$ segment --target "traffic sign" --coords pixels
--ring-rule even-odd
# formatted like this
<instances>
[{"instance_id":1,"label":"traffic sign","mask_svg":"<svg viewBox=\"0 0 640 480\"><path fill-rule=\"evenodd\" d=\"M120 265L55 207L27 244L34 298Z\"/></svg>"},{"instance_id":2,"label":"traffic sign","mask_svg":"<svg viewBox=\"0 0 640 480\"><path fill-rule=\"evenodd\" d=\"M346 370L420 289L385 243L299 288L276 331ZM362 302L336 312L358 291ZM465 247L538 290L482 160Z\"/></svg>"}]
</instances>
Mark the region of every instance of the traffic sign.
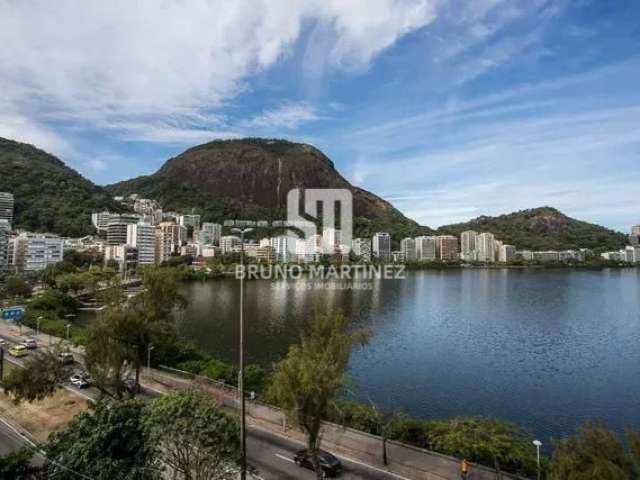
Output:
<instances>
[{"instance_id":1,"label":"traffic sign","mask_svg":"<svg viewBox=\"0 0 640 480\"><path fill-rule=\"evenodd\" d=\"M10 321L15 321L19 320L23 317L25 310L23 307L10 307L2 309L2 316L3 320Z\"/></svg>"}]
</instances>

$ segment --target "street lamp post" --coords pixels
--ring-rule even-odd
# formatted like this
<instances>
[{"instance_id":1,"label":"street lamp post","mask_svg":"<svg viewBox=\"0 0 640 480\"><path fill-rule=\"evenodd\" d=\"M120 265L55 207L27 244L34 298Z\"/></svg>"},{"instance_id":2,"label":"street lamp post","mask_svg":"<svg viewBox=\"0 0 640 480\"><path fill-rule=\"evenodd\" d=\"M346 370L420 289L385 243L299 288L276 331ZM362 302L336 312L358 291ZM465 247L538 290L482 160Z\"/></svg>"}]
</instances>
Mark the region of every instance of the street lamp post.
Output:
<instances>
[{"instance_id":1,"label":"street lamp post","mask_svg":"<svg viewBox=\"0 0 640 480\"><path fill-rule=\"evenodd\" d=\"M151 357L151 353L154 348L153 344L149 344L147 351L147 375L149 375L150 371Z\"/></svg>"},{"instance_id":2,"label":"street lamp post","mask_svg":"<svg viewBox=\"0 0 640 480\"><path fill-rule=\"evenodd\" d=\"M247 464L246 439L246 414L245 405L244 382L244 320L243 316L244 290L244 277L245 273L244 268L244 234L252 231L252 228L234 228L230 231L240 234L241 242L241 252L240 263L241 267L240 286L240 300L239 341L239 373L238 384L241 403L241 423L240 427L241 443L241 480L246 480Z\"/></svg>"},{"instance_id":3,"label":"street lamp post","mask_svg":"<svg viewBox=\"0 0 640 480\"><path fill-rule=\"evenodd\" d=\"M40 323L43 318L42 316L39 316L36 321L36 338L39 334L40 326Z\"/></svg>"},{"instance_id":4,"label":"street lamp post","mask_svg":"<svg viewBox=\"0 0 640 480\"><path fill-rule=\"evenodd\" d=\"M533 441L533 445L536 447L537 453L537 479L540 480L541 473L540 456L540 449L542 445L542 442L537 439Z\"/></svg>"},{"instance_id":5,"label":"street lamp post","mask_svg":"<svg viewBox=\"0 0 640 480\"><path fill-rule=\"evenodd\" d=\"M71 325L70 323L66 325L66 337L67 341L70 341L70 331Z\"/></svg>"}]
</instances>

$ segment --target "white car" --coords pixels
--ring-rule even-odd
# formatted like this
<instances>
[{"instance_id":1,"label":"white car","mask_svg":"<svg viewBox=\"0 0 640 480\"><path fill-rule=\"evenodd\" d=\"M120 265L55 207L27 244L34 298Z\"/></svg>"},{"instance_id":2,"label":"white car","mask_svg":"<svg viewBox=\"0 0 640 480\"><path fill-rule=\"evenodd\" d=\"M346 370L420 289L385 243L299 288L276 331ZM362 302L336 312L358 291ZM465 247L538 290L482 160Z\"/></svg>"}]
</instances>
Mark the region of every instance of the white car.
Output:
<instances>
[{"instance_id":1,"label":"white car","mask_svg":"<svg viewBox=\"0 0 640 480\"><path fill-rule=\"evenodd\" d=\"M23 345L28 349L36 349L38 345L35 339L26 339L21 342L22 346Z\"/></svg>"},{"instance_id":2,"label":"white car","mask_svg":"<svg viewBox=\"0 0 640 480\"><path fill-rule=\"evenodd\" d=\"M75 374L71 376L69 380L72 385L76 387L81 389L86 388L90 386L89 382L85 379L83 375L79 374Z\"/></svg>"}]
</instances>

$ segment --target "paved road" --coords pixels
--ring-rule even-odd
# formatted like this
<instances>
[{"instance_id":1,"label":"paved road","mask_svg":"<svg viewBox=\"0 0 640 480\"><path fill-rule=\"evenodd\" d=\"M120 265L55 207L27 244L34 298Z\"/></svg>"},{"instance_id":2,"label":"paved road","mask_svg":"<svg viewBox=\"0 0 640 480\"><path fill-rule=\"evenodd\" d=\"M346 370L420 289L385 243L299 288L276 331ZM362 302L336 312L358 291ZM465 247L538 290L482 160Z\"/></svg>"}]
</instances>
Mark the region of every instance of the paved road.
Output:
<instances>
[{"instance_id":1,"label":"paved road","mask_svg":"<svg viewBox=\"0 0 640 480\"><path fill-rule=\"evenodd\" d=\"M16 451L20 449L28 443L26 439L16 431L8 424L4 420L0 419L0 457Z\"/></svg>"},{"instance_id":2,"label":"paved road","mask_svg":"<svg viewBox=\"0 0 640 480\"><path fill-rule=\"evenodd\" d=\"M247 446L249 464L257 469L255 479L272 480L316 480L314 472L297 466L293 461L293 457L296 451L300 450L302 446L290 440L250 426L248 433ZM340 479L347 480L411 480L404 477L388 473L366 465L341 459L344 469Z\"/></svg>"}]
</instances>

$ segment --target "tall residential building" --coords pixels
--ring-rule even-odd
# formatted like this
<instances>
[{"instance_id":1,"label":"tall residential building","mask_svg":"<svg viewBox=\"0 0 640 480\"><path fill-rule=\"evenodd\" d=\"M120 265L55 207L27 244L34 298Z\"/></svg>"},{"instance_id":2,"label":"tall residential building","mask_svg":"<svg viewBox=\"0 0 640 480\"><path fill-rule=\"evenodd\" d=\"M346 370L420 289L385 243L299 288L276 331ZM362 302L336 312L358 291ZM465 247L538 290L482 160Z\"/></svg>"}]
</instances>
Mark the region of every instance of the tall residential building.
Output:
<instances>
[{"instance_id":1,"label":"tall residential building","mask_svg":"<svg viewBox=\"0 0 640 480\"><path fill-rule=\"evenodd\" d=\"M284 263L290 260L289 254L290 246L291 239L284 235L283 235L270 238L268 245L272 251L273 259L277 262L282 262ZM266 246L262 240L259 245L263 248Z\"/></svg>"},{"instance_id":2,"label":"tall residential building","mask_svg":"<svg viewBox=\"0 0 640 480\"><path fill-rule=\"evenodd\" d=\"M432 261L436 260L437 256L437 237L433 236L420 236L415 238L416 252L416 259L419 261Z\"/></svg>"},{"instance_id":3,"label":"tall residential building","mask_svg":"<svg viewBox=\"0 0 640 480\"><path fill-rule=\"evenodd\" d=\"M139 223L141 224L129 225L127 227L127 238L125 243L137 249L138 253L138 265L156 265L156 233L155 229L152 225Z\"/></svg>"},{"instance_id":4,"label":"tall residential building","mask_svg":"<svg viewBox=\"0 0 640 480\"><path fill-rule=\"evenodd\" d=\"M635 235L639 235L640 237L640 225L634 225L636 226L632 226L631 230L631 234Z\"/></svg>"},{"instance_id":5,"label":"tall residential building","mask_svg":"<svg viewBox=\"0 0 640 480\"><path fill-rule=\"evenodd\" d=\"M439 259L443 261L454 261L459 259L459 245L457 237L450 235L443 235L437 237L437 248Z\"/></svg>"},{"instance_id":6,"label":"tall residential building","mask_svg":"<svg viewBox=\"0 0 640 480\"><path fill-rule=\"evenodd\" d=\"M461 233L461 259L465 261L472 261L476 260L477 241L478 233L475 231L469 230L471 231L465 231Z\"/></svg>"},{"instance_id":7,"label":"tall residential building","mask_svg":"<svg viewBox=\"0 0 640 480\"><path fill-rule=\"evenodd\" d=\"M0 220L6 220L10 227L13 221L14 203L14 198L13 194L6 192L0 192Z\"/></svg>"},{"instance_id":8,"label":"tall residential building","mask_svg":"<svg viewBox=\"0 0 640 480\"><path fill-rule=\"evenodd\" d=\"M412 238L408 237L401 240L400 245L400 250L402 253L405 262L413 262L417 260L416 251L416 241Z\"/></svg>"},{"instance_id":9,"label":"tall residential building","mask_svg":"<svg viewBox=\"0 0 640 480\"><path fill-rule=\"evenodd\" d=\"M178 218L178 224L185 228L188 232L187 237L193 239L194 233L200 230L201 219L200 215L194 214L187 215L180 215Z\"/></svg>"},{"instance_id":10,"label":"tall residential building","mask_svg":"<svg viewBox=\"0 0 640 480\"><path fill-rule=\"evenodd\" d=\"M8 270L9 266L9 239L11 228L9 221L5 219L0 219L0 272Z\"/></svg>"},{"instance_id":11,"label":"tall residential building","mask_svg":"<svg viewBox=\"0 0 640 480\"><path fill-rule=\"evenodd\" d=\"M633 233L629 235L629 241L630 245L635 246L636 246L640 245L640 234L635 234Z\"/></svg>"},{"instance_id":12,"label":"tall residential building","mask_svg":"<svg viewBox=\"0 0 640 480\"><path fill-rule=\"evenodd\" d=\"M500 262L504 263L508 263L514 260L516 255L516 247L511 245L501 245L498 258Z\"/></svg>"},{"instance_id":13,"label":"tall residential building","mask_svg":"<svg viewBox=\"0 0 640 480\"><path fill-rule=\"evenodd\" d=\"M102 212L96 212L91 215L93 225L98 232L107 232L109 223L135 224L141 221L142 215L135 213L123 213L121 214L104 211Z\"/></svg>"},{"instance_id":14,"label":"tall residential building","mask_svg":"<svg viewBox=\"0 0 640 480\"><path fill-rule=\"evenodd\" d=\"M480 233L476 239L477 261L489 263L494 263L496 259L495 250L495 238L493 234L489 233Z\"/></svg>"},{"instance_id":15,"label":"tall residential building","mask_svg":"<svg viewBox=\"0 0 640 480\"><path fill-rule=\"evenodd\" d=\"M161 222L158 226L163 233L171 238L172 248L172 253L178 253L182 245L186 243L187 239L187 229L183 226L177 224L173 222Z\"/></svg>"},{"instance_id":16,"label":"tall residential building","mask_svg":"<svg viewBox=\"0 0 640 480\"><path fill-rule=\"evenodd\" d=\"M127 244L127 231L129 224L120 222L114 222L108 224L106 228L106 232L107 244L112 245Z\"/></svg>"},{"instance_id":17,"label":"tall residential building","mask_svg":"<svg viewBox=\"0 0 640 480\"><path fill-rule=\"evenodd\" d=\"M172 238L171 233L167 231L160 228L155 228L155 259L157 264L159 264L169 259L169 258L174 251L173 246Z\"/></svg>"},{"instance_id":18,"label":"tall residential building","mask_svg":"<svg viewBox=\"0 0 640 480\"><path fill-rule=\"evenodd\" d=\"M378 232L374 234L372 241L372 252L375 257L380 260L384 262L390 261L391 257L391 237L389 233L383 232Z\"/></svg>"},{"instance_id":19,"label":"tall residential building","mask_svg":"<svg viewBox=\"0 0 640 480\"><path fill-rule=\"evenodd\" d=\"M22 233L15 238L14 245L14 255L15 269L19 272L33 272L43 270L49 265L63 261L64 242L62 238L53 235L45 234Z\"/></svg>"},{"instance_id":20,"label":"tall residential building","mask_svg":"<svg viewBox=\"0 0 640 480\"><path fill-rule=\"evenodd\" d=\"M223 254L227 254L235 252L239 252L241 247L241 238L237 236L228 235L230 236L222 236L220 240L220 247Z\"/></svg>"},{"instance_id":21,"label":"tall residential building","mask_svg":"<svg viewBox=\"0 0 640 480\"><path fill-rule=\"evenodd\" d=\"M359 257L362 262L371 262L371 240L367 238L355 238L353 241L353 251L356 256Z\"/></svg>"},{"instance_id":22,"label":"tall residential building","mask_svg":"<svg viewBox=\"0 0 640 480\"><path fill-rule=\"evenodd\" d=\"M106 245L104 251L104 258L105 264L112 260L118 264L119 271L125 275L130 270L136 268L138 261L138 249L130 245L123 244L119 245Z\"/></svg>"},{"instance_id":23,"label":"tall residential building","mask_svg":"<svg viewBox=\"0 0 640 480\"><path fill-rule=\"evenodd\" d=\"M219 245L220 239L222 235L222 225L213 223L206 222L202 224L202 227L198 236L198 240L201 244L206 245Z\"/></svg>"}]
</instances>

